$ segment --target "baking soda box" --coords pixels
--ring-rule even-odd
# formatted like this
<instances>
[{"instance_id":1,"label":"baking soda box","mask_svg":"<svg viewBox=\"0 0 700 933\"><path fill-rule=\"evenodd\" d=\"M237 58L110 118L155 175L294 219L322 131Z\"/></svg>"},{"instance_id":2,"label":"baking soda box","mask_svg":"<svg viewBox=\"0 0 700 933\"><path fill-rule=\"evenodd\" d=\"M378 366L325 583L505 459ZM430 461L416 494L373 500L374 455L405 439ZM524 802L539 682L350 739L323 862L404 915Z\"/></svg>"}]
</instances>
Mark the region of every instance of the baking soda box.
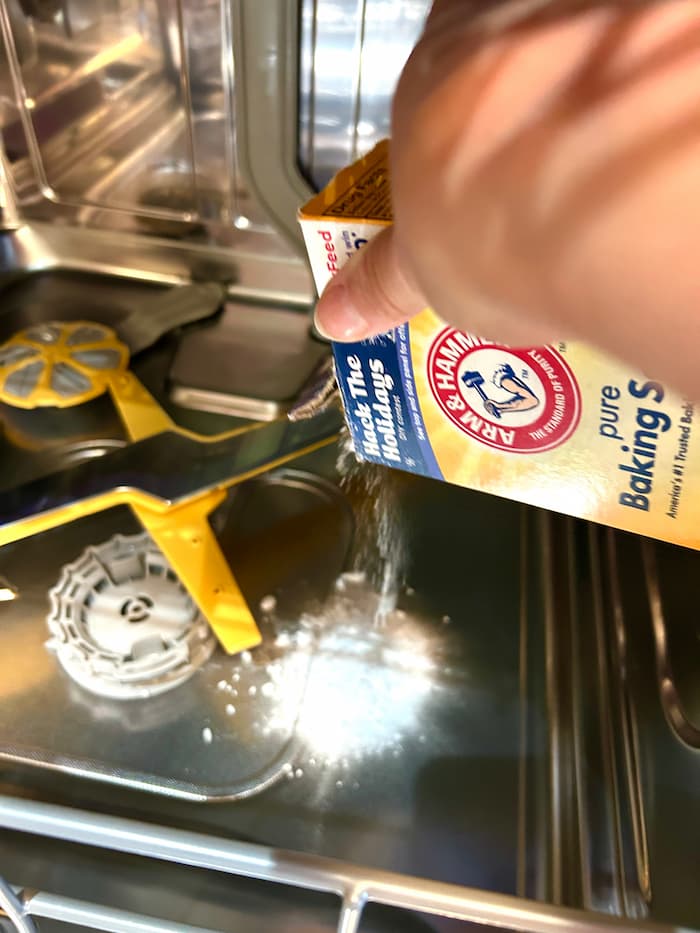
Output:
<instances>
[{"instance_id":1,"label":"baking soda box","mask_svg":"<svg viewBox=\"0 0 700 933\"><path fill-rule=\"evenodd\" d=\"M364 459L694 548L700 547L700 442L695 437L695 404L671 393L666 386L582 344L562 342L548 346L519 348L490 342L448 326L428 308L406 324L379 337L350 344L333 344L336 374L356 453ZM300 221L319 294L347 260L384 226L392 223L387 141L344 171L300 211Z\"/></svg>"}]
</instances>

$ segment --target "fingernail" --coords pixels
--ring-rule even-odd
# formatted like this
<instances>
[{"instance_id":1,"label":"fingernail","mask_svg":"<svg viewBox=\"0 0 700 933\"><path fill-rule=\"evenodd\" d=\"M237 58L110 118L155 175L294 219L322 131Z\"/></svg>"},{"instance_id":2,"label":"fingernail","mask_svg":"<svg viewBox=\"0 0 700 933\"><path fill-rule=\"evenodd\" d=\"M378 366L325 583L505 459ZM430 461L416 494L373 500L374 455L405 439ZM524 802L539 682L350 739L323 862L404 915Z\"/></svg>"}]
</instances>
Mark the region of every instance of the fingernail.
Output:
<instances>
[{"instance_id":1,"label":"fingernail","mask_svg":"<svg viewBox=\"0 0 700 933\"><path fill-rule=\"evenodd\" d=\"M324 291L315 311L314 323L320 334L330 340L345 342L363 339L368 334L368 323L353 305L348 287L341 282L332 281Z\"/></svg>"}]
</instances>

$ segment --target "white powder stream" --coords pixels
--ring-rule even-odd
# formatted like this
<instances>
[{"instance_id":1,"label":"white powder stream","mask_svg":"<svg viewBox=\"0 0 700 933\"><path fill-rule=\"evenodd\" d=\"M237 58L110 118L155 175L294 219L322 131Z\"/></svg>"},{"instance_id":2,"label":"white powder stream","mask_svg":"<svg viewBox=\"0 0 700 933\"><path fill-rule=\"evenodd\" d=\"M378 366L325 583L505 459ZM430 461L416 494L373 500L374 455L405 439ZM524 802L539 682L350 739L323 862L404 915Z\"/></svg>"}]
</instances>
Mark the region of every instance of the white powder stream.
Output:
<instances>
[{"instance_id":1,"label":"white powder stream","mask_svg":"<svg viewBox=\"0 0 700 933\"><path fill-rule=\"evenodd\" d=\"M378 590L380 597L375 616L375 624L385 624L387 615L395 609L400 590L405 581L408 553L397 475L391 469L356 458L350 435L346 430L341 439L337 463L341 487L353 504L356 518L356 536L353 563L354 570L363 574Z\"/></svg>"},{"instance_id":2,"label":"white powder stream","mask_svg":"<svg viewBox=\"0 0 700 933\"><path fill-rule=\"evenodd\" d=\"M264 737L297 735L306 750L305 758L288 766L286 776L291 779L322 769L333 769L339 789L349 779L345 771L367 756L386 754L399 758L404 743L411 738L426 741L421 731L422 710L437 684L439 638L434 625L427 625L409 610L415 593L405 585L407 549L397 475L391 469L356 460L348 434L344 435L337 463L341 486L355 510L356 533L350 571L338 578L335 592L318 612L288 623L276 618L277 603L273 595L264 597L260 607L277 632L271 654L264 646L236 658L229 678L218 683L227 716L237 713L230 699L232 693L245 698L246 706L255 705L255 728ZM398 608L399 596L407 609Z\"/></svg>"}]
</instances>

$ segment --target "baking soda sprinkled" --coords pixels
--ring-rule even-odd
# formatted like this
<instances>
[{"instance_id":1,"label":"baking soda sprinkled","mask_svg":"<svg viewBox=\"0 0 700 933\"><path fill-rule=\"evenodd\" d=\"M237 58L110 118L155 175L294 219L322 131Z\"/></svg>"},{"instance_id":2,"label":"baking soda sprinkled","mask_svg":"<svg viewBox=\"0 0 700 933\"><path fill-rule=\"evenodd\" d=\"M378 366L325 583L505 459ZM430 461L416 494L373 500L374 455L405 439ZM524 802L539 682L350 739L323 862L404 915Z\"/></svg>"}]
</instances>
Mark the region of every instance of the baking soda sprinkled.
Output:
<instances>
[{"instance_id":1,"label":"baking soda sprinkled","mask_svg":"<svg viewBox=\"0 0 700 933\"><path fill-rule=\"evenodd\" d=\"M354 571L366 577L379 591L381 598L376 609L375 622L379 625L385 624L387 615L396 609L397 598L404 580L408 556L403 518L404 511L399 500L400 481L396 473L382 466L357 460L350 435L347 431L341 439L337 464L341 487L353 504L356 515L357 536L354 559Z\"/></svg>"},{"instance_id":2,"label":"baking soda sprinkled","mask_svg":"<svg viewBox=\"0 0 700 933\"><path fill-rule=\"evenodd\" d=\"M410 741L424 740L425 708L442 677L444 658L440 657L444 636L437 633L434 618L427 626L414 610L415 601L397 603L401 594L414 596L414 589L404 586L407 557L399 494L404 488L389 469L357 461L347 443L338 461L341 485L355 507L358 533L350 570L342 574L324 604L292 620L282 620L276 598L270 593L259 604L276 634L255 652L245 651L235 660L230 680L238 689L223 681L222 691L242 696L237 702L241 714L250 715L254 734L286 740L295 735L304 758L283 766L287 779L294 780L309 771L317 780L326 775L339 788L358 788L352 773L357 764L372 755L399 758ZM225 706L227 716L236 714L233 702Z\"/></svg>"},{"instance_id":3,"label":"baking soda sprinkled","mask_svg":"<svg viewBox=\"0 0 700 933\"><path fill-rule=\"evenodd\" d=\"M252 652L250 665L241 664L231 679L239 684L236 712L251 715L254 732L262 737L278 736L283 741L294 735L304 751L286 776L294 780L298 771L329 772L352 788L350 775L359 762L370 756L400 757L407 742L416 741L425 728L422 711L439 682L443 668L442 640L434 623L402 608L386 612L382 626L376 623L381 594L362 572L343 573L335 590L313 614L309 610L292 623L272 619L277 633L264 649ZM226 714L234 706L227 699Z\"/></svg>"},{"instance_id":4,"label":"baking soda sprinkled","mask_svg":"<svg viewBox=\"0 0 700 933\"><path fill-rule=\"evenodd\" d=\"M402 742L420 730L421 712L433 688L438 668L434 658L435 632L408 613L390 613L382 628L373 624L380 597L373 588L346 575L343 587L329 598L318 617L304 619L309 631L315 629L313 650L306 663L298 663L305 653L296 633L290 634L290 647L274 664L279 666L279 673L256 691L268 701L267 707L260 705L260 727L284 735L295 732L308 752L307 765L312 768L319 763L328 768L349 768L351 763L368 756L401 751Z\"/></svg>"},{"instance_id":5,"label":"baking soda sprinkled","mask_svg":"<svg viewBox=\"0 0 700 933\"><path fill-rule=\"evenodd\" d=\"M341 575L336 582L336 588L341 591L346 591L348 584L363 584L366 580L366 575L364 571L353 570L355 571L349 571Z\"/></svg>"},{"instance_id":6,"label":"baking soda sprinkled","mask_svg":"<svg viewBox=\"0 0 700 933\"><path fill-rule=\"evenodd\" d=\"M267 594L269 595L264 596L260 602L260 608L263 613L269 614L273 612L276 608L277 604L277 600L275 596L271 594Z\"/></svg>"}]
</instances>

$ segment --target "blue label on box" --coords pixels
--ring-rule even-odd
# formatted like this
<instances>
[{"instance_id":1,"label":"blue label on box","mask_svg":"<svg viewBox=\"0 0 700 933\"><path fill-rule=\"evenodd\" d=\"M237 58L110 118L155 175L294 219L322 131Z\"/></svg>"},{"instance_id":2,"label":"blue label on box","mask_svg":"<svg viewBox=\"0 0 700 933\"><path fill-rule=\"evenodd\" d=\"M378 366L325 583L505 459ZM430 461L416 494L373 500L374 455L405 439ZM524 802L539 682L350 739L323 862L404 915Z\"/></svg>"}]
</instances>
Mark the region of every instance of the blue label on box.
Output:
<instances>
[{"instance_id":1,"label":"blue label on box","mask_svg":"<svg viewBox=\"0 0 700 933\"><path fill-rule=\"evenodd\" d=\"M336 372L343 399L346 419L357 455L367 460L439 479L443 478L426 434L413 376L408 327L403 325L390 333L352 344L333 344Z\"/></svg>"}]
</instances>

